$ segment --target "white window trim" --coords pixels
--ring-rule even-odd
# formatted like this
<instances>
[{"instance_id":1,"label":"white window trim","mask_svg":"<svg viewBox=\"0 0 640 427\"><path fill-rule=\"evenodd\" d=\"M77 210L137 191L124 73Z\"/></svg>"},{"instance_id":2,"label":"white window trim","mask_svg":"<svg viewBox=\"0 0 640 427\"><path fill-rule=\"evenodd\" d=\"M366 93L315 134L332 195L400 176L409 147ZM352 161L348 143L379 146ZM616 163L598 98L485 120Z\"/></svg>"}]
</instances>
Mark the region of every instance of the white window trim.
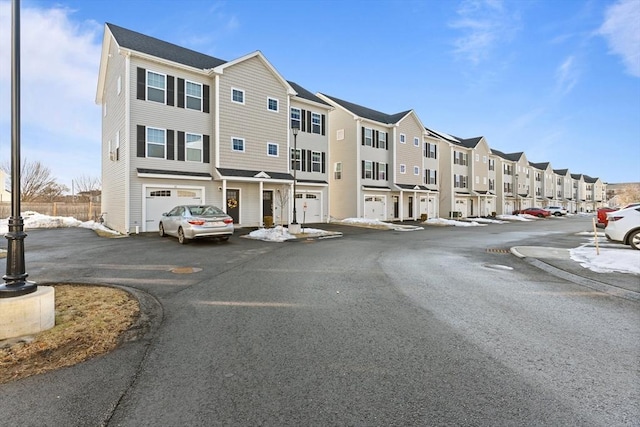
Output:
<instances>
[{"instance_id":1,"label":"white window trim","mask_svg":"<svg viewBox=\"0 0 640 427\"><path fill-rule=\"evenodd\" d=\"M320 135L322 132L322 114L311 111L311 133ZM318 120L316 124L314 120L316 117ZM317 126L318 130L319 131L315 132L315 128Z\"/></svg>"},{"instance_id":2,"label":"white window trim","mask_svg":"<svg viewBox=\"0 0 640 427\"><path fill-rule=\"evenodd\" d=\"M414 137L414 146L416 147L420 147L420 142L418 137Z\"/></svg>"},{"instance_id":3,"label":"white window trim","mask_svg":"<svg viewBox=\"0 0 640 427\"><path fill-rule=\"evenodd\" d=\"M279 112L279 108L280 102L279 104L279 99L270 97L268 97L267 100L267 110L271 112L277 113ZM270 107L270 103L271 101L275 101L276 105L276 109L271 109Z\"/></svg>"},{"instance_id":4,"label":"white window trim","mask_svg":"<svg viewBox=\"0 0 640 427\"><path fill-rule=\"evenodd\" d=\"M145 127L145 158L162 159L167 159L167 133L166 129L161 128L149 127ZM149 141L149 129L157 130L162 132L164 136L162 144L157 144L159 143ZM153 157L149 156L149 144L156 145L162 145L163 149L164 153L163 157Z\"/></svg>"},{"instance_id":5,"label":"white window trim","mask_svg":"<svg viewBox=\"0 0 640 427\"><path fill-rule=\"evenodd\" d=\"M245 105L246 97L245 91L241 89L233 87L231 87L231 101L236 104L238 104ZM234 91L238 91L238 92L242 93L242 102L234 100Z\"/></svg>"},{"instance_id":6,"label":"white window trim","mask_svg":"<svg viewBox=\"0 0 640 427\"><path fill-rule=\"evenodd\" d=\"M418 166L414 166L414 175L418 176L419 174L420 176L420 168Z\"/></svg>"},{"instance_id":7,"label":"white window trim","mask_svg":"<svg viewBox=\"0 0 640 427\"><path fill-rule=\"evenodd\" d=\"M298 125L298 129L302 130L301 129L302 119L302 115L301 108L295 107L290 107L289 120L289 122L291 125L294 120L297 121ZM292 114L293 110L296 110L298 113L298 117L297 119L293 119Z\"/></svg>"},{"instance_id":8,"label":"white window trim","mask_svg":"<svg viewBox=\"0 0 640 427\"><path fill-rule=\"evenodd\" d=\"M197 163L203 163L204 153L204 136L201 134L194 133L190 132L185 132L185 154L184 152L185 160L186 162ZM200 152L200 160L189 160L187 154L189 147L188 135L191 135L196 136L200 138L201 146L199 150Z\"/></svg>"},{"instance_id":9,"label":"white window trim","mask_svg":"<svg viewBox=\"0 0 640 427\"><path fill-rule=\"evenodd\" d=\"M362 179L374 179L374 169L373 162L371 161L365 161L364 164L364 178ZM367 172L371 173L369 177L367 177Z\"/></svg>"},{"instance_id":10,"label":"white window trim","mask_svg":"<svg viewBox=\"0 0 640 427\"><path fill-rule=\"evenodd\" d=\"M184 101L184 107L191 110L196 111L203 111L204 101L204 89L203 84L195 81L185 80ZM187 94L187 86L188 82L194 85L200 86L200 95L199 97L192 95ZM188 107L188 96L200 100L200 108L196 109Z\"/></svg>"},{"instance_id":11,"label":"white window trim","mask_svg":"<svg viewBox=\"0 0 640 427\"><path fill-rule=\"evenodd\" d=\"M372 147L373 145L373 140L374 130L371 128L366 128L365 126L364 142L364 146L367 146ZM371 142L367 143L367 141L368 140ZM366 135L369 133L369 136Z\"/></svg>"},{"instance_id":12,"label":"white window trim","mask_svg":"<svg viewBox=\"0 0 640 427\"><path fill-rule=\"evenodd\" d=\"M279 157L279 144L271 142L268 142L267 145L267 155L271 157ZM276 154L273 154L269 153L269 147L271 146L275 146L276 148Z\"/></svg>"},{"instance_id":13,"label":"white window trim","mask_svg":"<svg viewBox=\"0 0 640 427\"><path fill-rule=\"evenodd\" d=\"M400 139L400 143L405 144L406 142L406 135L402 133L401 133L399 137Z\"/></svg>"},{"instance_id":14,"label":"white window trim","mask_svg":"<svg viewBox=\"0 0 640 427\"><path fill-rule=\"evenodd\" d=\"M405 174L406 172L406 165L404 164L400 164L400 172L401 174Z\"/></svg>"},{"instance_id":15,"label":"white window trim","mask_svg":"<svg viewBox=\"0 0 640 427\"><path fill-rule=\"evenodd\" d=\"M321 152L317 151L312 151L311 158L311 172L315 172L317 173L322 171L322 156ZM318 171L314 170L314 165L317 165ZM317 161L313 159L316 155L317 157Z\"/></svg>"},{"instance_id":16,"label":"white window trim","mask_svg":"<svg viewBox=\"0 0 640 427\"><path fill-rule=\"evenodd\" d=\"M245 152L246 150L246 142L244 138L235 137L231 137L231 151L234 152ZM242 141L242 150L238 150L234 148L234 140L237 140Z\"/></svg>"},{"instance_id":17,"label":"white window trim","mask_svg":"<svg viewBox=\"0 0 640 427\"><path fill-rule=\"evenodd\" d=\"M166 74L150 70L147 70L146 76L145 95L147 101L155 102L159 102L166 105L167 99L167 76ZM149 74L151 73L156 74L164 77L164 88L160 89L149 84ZM157 101L149 99L149 89L150 87L156 90L162 90L163 94L163 101Z\"/></svg>"}]
</instances>

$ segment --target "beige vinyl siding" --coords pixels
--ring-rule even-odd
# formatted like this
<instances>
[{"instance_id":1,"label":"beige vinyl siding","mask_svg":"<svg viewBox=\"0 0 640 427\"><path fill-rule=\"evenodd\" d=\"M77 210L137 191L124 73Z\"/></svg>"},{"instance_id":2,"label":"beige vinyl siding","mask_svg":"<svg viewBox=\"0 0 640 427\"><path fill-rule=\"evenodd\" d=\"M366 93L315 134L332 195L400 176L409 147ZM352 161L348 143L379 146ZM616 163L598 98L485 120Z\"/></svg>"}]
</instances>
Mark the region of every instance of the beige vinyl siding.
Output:
<instances>
[{"instance_id":1,"label":"beige vinyl siding","mask_svg":"<svg viewBox=\"0 0 640 427\"><path fill-rule=\"evenodd\" d=\"M470 177L470 188L477 191L489 191L489 147L483 138L472 151L473 161L471 162L473 166L472 169L473 177ZM478 183L476 183L476 177L478 177Z\"/></svg>"},{"instance_id":2,"label":"beige vinyl siding","mask_svg":"<svg viewBox=\"0 0 640 427\"><path fill-rule=\"evenodd\" d=\"M338 108L329 113L329 120L328 133L330 148L329 174L330 190L329 194L330 200L330 217L341 219L357 216L357 199L360 195L359 184L360 170L358 153L360 149L360 143L358 135L361 130L351 114L347 113ZM334 179L334 166L336 162L342 162L342 179L338 180ZM344 139L338 141L336 135L338 130L344 131Z\"/></svg>"},{"instance_id":3,"label":"beige vinyl siding","mask_svg":"<svg viewBox=\"0 0 640 427\"><path fill-rule=\"evenodd\" d=\"M126 166L130 156L127 150L129 145L129 139L125 131L126 127L126 62L124 57L118 54L117 47L114 42L110 47L109 55L111 55L106 72L103 99L107 106L107 117L102 117L101 170L102 195L101 204L101 209L108 227L123 233L127 233L125 221L126 197ZM111 160L109 150L109 140L114 150L118 131L120 135L120 141L119 160ZM121 93L117 94L118 77L121 82Z\"/></svg>"},{"instance_id":4,"label":"beige vinyl siding","mask_svg":"<svg viewBox=\"0 0 640 427\"><path fill-rule=\"evenodd\" d=\"M329 166L329 157L328 128L329 112L327 108L320 108L320 106L303 103L294 99L291 103L291 107L298 108L302 110L310 111L325 116L325 135L299 131L297 138L297 148L302 149L325 153L325 173L297 171L297 179L320 180L328 182L329 173L333 171ZM280 156L285 156L288 160L289 152L285 144L284 148L281 144L280 149ZM290 133L290 148L293 149L293 137ZM288 119L290 116L289 108L285 106L287 117ZM290 126L290 122L287 118L287 126Z\"/></svg>"},{"instance_id":5,"label":"beige vinyl siding","mask_svg":"<svg viewBox=\"0 0 640 427\"><path fill-rule=\"evenodd\" d=\"M288 94L281 81L274 75L263 61L256 56L224 69L224 73L220 77L219 88L220 118L220 167L249 170L260 170L285 173L289 170L287 156L271 157L267 155L267 142L278 143L281 150L287 147L289 123L289 111L287 103ZM232 87L244 91L244 104L231 102ZM232 147L233 137L244 139L245 152L233 152ZM267 109L267 98L275 98L279 100L279 112L274 112Z\"/></svg>"},{"instance_id":6,"label":"beige vinyl siding","mask_svg":"<svg viewBox=\"0 0 640 427\"><path fill-rule=\"evenodd\" d=\"M422 127L412 113L401 121L396 131L395 151L396 155L395 166L396 168L395 183L401 184L420 185L424 183L423 175L424 171L422 167L423 147L422 141L424 132ZM406 165L406 173L400 174L400 164ZM406 135L406 143L400 143L400 134ZM414 167L418 166L419 175L414 175ZM418 146L414 146L414 138L418 138Z\"/></svg>"}]
</instances>

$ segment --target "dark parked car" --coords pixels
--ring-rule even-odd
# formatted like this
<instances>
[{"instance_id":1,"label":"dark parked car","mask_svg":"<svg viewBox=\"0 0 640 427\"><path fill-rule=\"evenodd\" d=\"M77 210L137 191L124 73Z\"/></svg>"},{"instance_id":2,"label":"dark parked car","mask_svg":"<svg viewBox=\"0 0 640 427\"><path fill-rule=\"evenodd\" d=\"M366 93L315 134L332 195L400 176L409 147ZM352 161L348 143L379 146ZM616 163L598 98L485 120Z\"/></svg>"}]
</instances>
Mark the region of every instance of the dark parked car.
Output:
<instances>
[{"instance_id":1,"label":"dark parked car","mask_svg":"<svg viewBox=\"0 0 640 427\"><path fill-rule=\"evenodd\" d=\"M551 216L551 212L545 209L533 207L529 208L528 208L513 212L515 213L513 214L526 214L534 216L541 218L543 218Z\"/></svg>"},{"instance_id":2,"label":"dark parked car","mask_svg":"<svg viewBox=\"0 0 640 427\"><path fill-rule=\"evenodd\" d=\"M159 225L159 233L161 237L168 235L175 236L181 244L187 243L189 239L204 238L216 238L222 240L228 240L234 231L233 220L230 216L217 207L212 205L183 205L174 207L169 213L163 213Z\"/></svg>"}]
</instances>

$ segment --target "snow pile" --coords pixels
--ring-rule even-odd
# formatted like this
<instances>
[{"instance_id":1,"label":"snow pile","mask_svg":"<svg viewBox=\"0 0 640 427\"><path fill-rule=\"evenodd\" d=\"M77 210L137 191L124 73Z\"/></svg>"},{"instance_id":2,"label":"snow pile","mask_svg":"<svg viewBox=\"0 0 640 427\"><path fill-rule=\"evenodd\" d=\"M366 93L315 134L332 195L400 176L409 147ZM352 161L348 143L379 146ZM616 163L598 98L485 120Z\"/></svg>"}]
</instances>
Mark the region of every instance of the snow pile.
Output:
<instances>
[{"instance_id":1,"label":"snow pile","mask_svg":"<svg viewBox=\"0 0 640 427\"><path fill-rule=\"evenodd\" d=\"M538 218L530 215L522 214L524 215L497 215L496 218L500 220L509 221L532 221L537 219Z\"/></svg>"},{"instance_id":2,"label":"snow pile","mask_svg":"<svg viewBox=\"0 0 640 427\"><path fill-rule=\"evenodd\" d=\"M628 249L616 249L600 248L598 255L595 247L589 246L582 246L570 250L570 256L572 260L578 262L581 266L589 269L595 272L602 273L617 272L635 274L640 275L640 251L628 247Z\"/></svg>"},{"instance_id":3,"label":"snow pile","mask_svg":"<svg viewBox=\"0 0 640 427\"><path fill-rule=\"evenodd\" d=\"M83 222L71 217L50 216L31 211L26 211L22 214L23 220L23 224L24 230L35 229L68 228L73 227L77 227L103 231L107 233L116 234L121 234L106 227L101 224L94 221L89 221ZM8 219L0 219L0 234L6 234L8 231Z\"/></svg>"},{"instance_id":4,"label":"snow pile","mask_svg":"<svg viewBox=\"0 0 640 427\"><path fill-rule=\"evenodd\" d=\"M454 220L439 218L434 218L426 220L422 224L437 226L459 226L463 227L482 226L486 226L486 224L481 224L476 221L462 221Z\"/></svg>"},{"instance_id":5,"label":"snow pile","mask_svg":"<svg viewBox=\"0 0 640 427\"><path fill-rule=\"evenodd\" d=\"M296 236L292 235L288 232L288 229L282 226L277 226L273 228L261 228L257 230L253 231L247 235L247 238L266 241L277 242L283 242L289 240L296 239Z\"/></svg>"},{"instance_id":6,"label":"snow pile","mask_svg":"<svg viewBox=\"0 0 640 427\"><path fill-rule=\"evenodd\" d=\"M502 220L487 218L478 217L476 218L468 218L468 220L484 224L503 224L507 222Z\"/></svg>"},{"instance_id":7,"label":"snow pile","mask_svg":"<svg viewBox=\"0 0 640 427\"><path fill-rule=\"evenodd\" d=\"M423 229L422 227L415 226L411 225L397 224L384 222L379 220L362 218L348 218L341 220L334 220L333 222L349 225L361 226L365 227L381 229L387 229L397 231L413 231Z\"/></svg>"}]
</instances>

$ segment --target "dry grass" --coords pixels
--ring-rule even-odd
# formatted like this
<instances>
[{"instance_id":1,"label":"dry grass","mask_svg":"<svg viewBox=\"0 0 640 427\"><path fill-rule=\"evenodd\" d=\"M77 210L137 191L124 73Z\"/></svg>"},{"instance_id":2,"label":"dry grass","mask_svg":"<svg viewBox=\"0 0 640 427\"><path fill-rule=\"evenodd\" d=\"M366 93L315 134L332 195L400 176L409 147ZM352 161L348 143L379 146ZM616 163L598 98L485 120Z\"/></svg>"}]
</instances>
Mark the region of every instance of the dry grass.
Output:
<instances>
[{"instance_id":1,"label":"dry grass","mask_svg":"<svg viewBox=\"0 0 640 427\"><path fill-rule=\"evenodd\" d=\"M37 374L76 364L96 356L110 351L118 345L121 334L133 324L139 315L139 303L130 294L122 290L108 287L61 284L55 286L55 327L22 340L8 340L0 343L0 384Z\"/></svg>"}]
</instances>

